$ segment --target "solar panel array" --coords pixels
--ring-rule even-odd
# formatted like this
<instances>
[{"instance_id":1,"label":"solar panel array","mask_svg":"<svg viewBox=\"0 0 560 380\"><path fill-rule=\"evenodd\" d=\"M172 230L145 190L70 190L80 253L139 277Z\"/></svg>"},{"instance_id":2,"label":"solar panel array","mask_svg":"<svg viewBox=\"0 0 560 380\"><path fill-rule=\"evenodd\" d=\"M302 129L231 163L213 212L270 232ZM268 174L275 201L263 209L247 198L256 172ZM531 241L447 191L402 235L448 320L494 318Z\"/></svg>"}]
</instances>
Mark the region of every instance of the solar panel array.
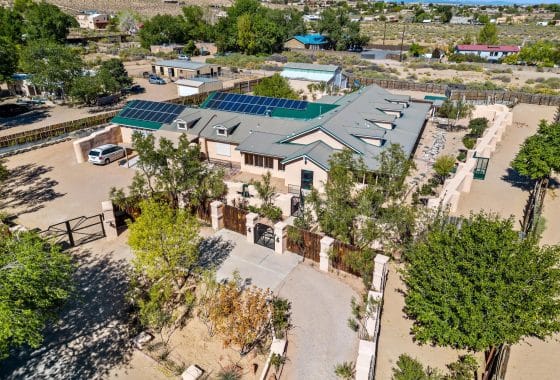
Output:
<instances>
[{"instance_id":1,"label":"solar panel array","mask_svg":"<svg viewBox=\"0 0 560 380\"><path fill-rule=\"evenodd\" d=\"M167 103L139 100L135 100L128 103L124 110L118 115L120 117L152 122L159 123L170 123L177 118L177 117L186 107L182 105Z\"/></svg>"},{"instance_id":2,"label":"solar panel array","mask_svg":"<svg viewBox=\"0 0 560 380\"><path fill-rule=\"evenodd\" d=\"M204 107L210 109L234 112L258 115L270 115L277 108L296 110L304 110L307 108L308 102L304 101L258 96L235 94L229 93L217 92Z\"/></svg>"}]
</instances>

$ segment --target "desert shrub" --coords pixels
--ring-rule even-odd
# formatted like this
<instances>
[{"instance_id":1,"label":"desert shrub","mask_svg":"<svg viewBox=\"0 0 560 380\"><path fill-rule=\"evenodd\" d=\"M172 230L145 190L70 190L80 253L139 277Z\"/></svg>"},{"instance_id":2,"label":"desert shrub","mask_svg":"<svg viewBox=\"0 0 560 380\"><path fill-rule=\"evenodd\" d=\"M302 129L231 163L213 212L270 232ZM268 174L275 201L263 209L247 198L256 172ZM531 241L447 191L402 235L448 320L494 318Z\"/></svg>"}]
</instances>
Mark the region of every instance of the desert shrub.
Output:
<instances>
[{"instance_id":1,"label":"desert shrub","mask_svg":"<svg viewBox=\"0 0 560 380\"><path fill-rule=\"evenodd\" d=\"M460 151L458 155L457 156L457 160L461 162L465 162L467 156L465 151Z\"/></svg>"},{"instance_id":2,"label":"desert shrub","mask_svg":"<svg viewBox=\"0 0 560 380\"><path fill-rule=\"evenodd\" d=\"M470 120L468 127L469 127L470 131L469 135L476 138L481 137L486 129L488 128L488 124L489 122L487 118L481 117L482 118L477 118Z\"/></svg>"},{"instance_id":3,"label":"desert shrub","mask_svg":"<svg viewBox=\"0 0 560 380\"><path fill-rule=\"evenodd\" d=\"M473 149L476 143L476 139L470 136L465 136L462 140L462 141L464 145L467 149Z\"/></svg>"},{"instance_id":4,"label":"desert shrub","mask_svg":"<svg viewBox=\"0 0 560 380\"><path fill-rule=\"evenodd\" d=\"M501 81L502 82L506 83L510 83L512 79L509 76L505 75L499 75L491 78L493 80Z\"/></svg>"},{"instance_id":5,"label":"desert shrub","mask_svg":"<svg viewBox=\"0 0 560 380\"><path fill-rule=\"evenodd\" d=\"M448 60L451 62L455 62L459 63L464 62L472 62L485 63L486 59L475 54L458 54L455 53L448 55Z\"/></svg>"}]
</instances>

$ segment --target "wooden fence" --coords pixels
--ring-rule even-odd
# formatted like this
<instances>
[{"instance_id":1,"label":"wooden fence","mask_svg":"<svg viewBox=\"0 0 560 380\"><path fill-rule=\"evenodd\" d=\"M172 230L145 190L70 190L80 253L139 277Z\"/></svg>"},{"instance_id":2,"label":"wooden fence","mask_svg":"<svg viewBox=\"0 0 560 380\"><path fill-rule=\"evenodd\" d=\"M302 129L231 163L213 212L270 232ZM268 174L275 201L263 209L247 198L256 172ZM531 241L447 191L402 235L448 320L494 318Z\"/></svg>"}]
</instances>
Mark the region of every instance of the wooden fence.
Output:
<instances>
[{"instance_id":1,"label":"wooden fence","mask_svg":"<svg viewBox=\"0 0 560 380\"><path fill-rule=\"evenodd\" d=\"M320 241L323 236L306 230L299 229L289 225L287 244L287 249L292 252L316 262L320 262Z\"/></svg>"},{"instance_id":2,"label":"wooden fence","mask_svg":"<svg viewBox=\"0 0 560 380\"><path fill-rule=\"evenodd\" d=\"M61 136L71 132L89 128L107 123L119 112L117 111L112 111L107 113L102 114L52 125L28 131L20 132L0 137L0 148L3 148L28 143L34 142L50 138Z\"/></svg>"},{"instance_id":3,"label":"wooden fence","mask_svg":"<svg viewBox=\"0 0 560 380\"><path fill-rule=\"evenodd\" d=\"M224 219L224 226L225 228L244 235L246 234L246 216L248 213L248 211L241 209L228 205L224 205L223 215Z\"/></svg>"},{"instance_id":4,"label":"wooden fence","mask_svg":"<svg viewBox=\"0 0 560 380\"><path fill-rule=\"evenodd\" d=\"M544 200L549 183L549 179L547 178L536 181L532 190L529 195L524 211L522 225L522 231L527 235L534 232L538 226L538 224L543 208Z\"/></svg>"},{"instance_id":5,"label":"wooden fence","mask_svg":"<svg viewBox=\"0 0 560 380\"><path fill-rule=\"evenodd\" d=\"M358 81L361 86L375 84L381 87L386 89L405 90L423 92L432 93L445 94L448 88L447 85L428 83L419 83L406 81L390 80L377 79L356 77L350 76L348 82L351 85Z\"/></svg>"},{"instance_id":6,"label":"wooden fence","mask_svg":"<svg viewBox=\"0 0 560 380\"><path fill-rule=\"evenodd\" d=\"M359 277L362 275L350 267L347 263L347 258L350 253L359 251L360 249L358 247L336 240L335 241L332 248L331 263L332 267L339 270L352 274Z\"/></svg>"}]
</instances>

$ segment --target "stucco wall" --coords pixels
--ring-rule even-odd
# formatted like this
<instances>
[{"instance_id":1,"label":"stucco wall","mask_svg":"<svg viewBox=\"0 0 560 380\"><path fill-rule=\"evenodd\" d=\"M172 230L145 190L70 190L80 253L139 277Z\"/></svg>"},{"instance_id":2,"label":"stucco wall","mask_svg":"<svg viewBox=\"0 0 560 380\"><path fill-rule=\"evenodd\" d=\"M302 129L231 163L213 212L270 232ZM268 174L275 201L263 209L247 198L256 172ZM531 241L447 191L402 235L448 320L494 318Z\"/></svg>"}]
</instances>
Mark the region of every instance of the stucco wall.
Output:
<instances>
[{"instance_id":1,"label":"stucco wall","mask_svg":"<svg viewBox=\"0 0 560 380\"><path fill-rule=\"evenodd\" d=\"M117 125L111 125L101 130L93 133L89 136L75 140L73 144L76 160L79 164L88 160L88 152L95 147L106 144L118 144L123 142L120 127Z\"/></svg>"},{"instance_id":2,"label":"stucco wall","mask_svg":"<svg viewBox=\"0 0 560 380\"><path fill-rule=\"evenodd\" d=\"M241 163L241 153L235 149L238 145L230 144L230 156L220 155L216 153L216 142L208 140L201 139L201 145L204 145L205 150L201 148L210 160L214 159L215 160L229 161L238 165Z\"/></svg>"},{"instance_id":3,"label":"stucco wall","mask_svg":"<svg viewBox=\"0 0 560 380\"><path fill-rule=\"evenodd\" d=\"M343 149L344 145L339 142L325 133L321 131L316 131L305 135L292 140L290 142L298 144L307 145L313 143L317 141L321 141L328 145L334 149Z\"/></svg>"},{"instance_id":4,"label":"stucco wall","mask_svg":"<svg viewBox=\"0 0 560 380\"><path fill-rule=\"evenodd\" d=\"M326 183L328 176L327 172L309 160L300 159L290 163L286 165L285 176L285 185L287 186L291 185L300 186L301 184L301 170L308 170L314 172L313 179L313 187L317 189L320 193L324 191L324 184Z\"/></svg>"}]
</instances>

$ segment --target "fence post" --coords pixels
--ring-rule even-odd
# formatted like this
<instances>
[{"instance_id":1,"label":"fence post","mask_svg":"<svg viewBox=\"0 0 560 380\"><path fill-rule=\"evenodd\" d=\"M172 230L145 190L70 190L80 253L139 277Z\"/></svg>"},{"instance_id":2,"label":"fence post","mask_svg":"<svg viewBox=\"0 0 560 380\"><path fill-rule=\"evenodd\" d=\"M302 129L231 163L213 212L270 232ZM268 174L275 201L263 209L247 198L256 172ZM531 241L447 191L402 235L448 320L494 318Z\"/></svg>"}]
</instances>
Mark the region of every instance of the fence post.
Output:
<instances>
[{"instance_id":1,"label":"fence post","mask_svg":"<svg viewBox=\"0 0 560 380\"><path fill-rule=\"evenodd\" d=\"M384 255L379 254L375 256L374 263L375 261L372 288L377 291L383 293L385 282L385 278L387 271L387 262L389 261L389 257Z\"/></svg>"},{"instance_id":2,"label":"fence post","mask_svg":"<svg viewBox=\"0 0 560 380\"><path fill-rule=\"evenodd\" d=\"M285 252L287 248L287 224L283 222L279 222L274 225L275 247L275 252L281 254Z\"/></svg>"},{"instance_id":3,"label":"fence post","mask_svg":"<svg viewBox=\"0 0 560 380\"><path fill-rule=\"evenodd\" d=\"M105 201L101 202L103 218L102 224L105 232L106 240L113 240L117 238L118 234L115 215L112 201L108 200L110 201Z\"/></svg>"},{"instance_id":4,"label":"fence post","mask_svg":"<svg viewBox=\"0 0 560 380\"><path fill-rule=\"evenodd\" d=\"M328 236L324 236L320 241L320 270L326 272L328 272L330 267L329 256L330 251L332 248L334 243L334 239Z\"/></svg>"},{"instance_id":5,"label":"fence post","mask_svg":"<svg viewBox=\"0 0 560 380\"><path fill-rule=\"evenodd\" d=\"M216 200L210 203L211 210L211 219L212 229L215 231L222 229L224 226L224 219L223 212L224 206L222 202L217 200Z\"/></svg>"},{"instance_id":6,"label":"fence post","mask_svg":"<svg viewBox=\"0 0 560 380\"><path fill-rule=\"evenodd\" d=\"M248 213L246 216L246 235L247 241L253 244L254 244L254 231L257 219L259 218L258 214L254 213Z\"/></svg>"}]
</instances>

